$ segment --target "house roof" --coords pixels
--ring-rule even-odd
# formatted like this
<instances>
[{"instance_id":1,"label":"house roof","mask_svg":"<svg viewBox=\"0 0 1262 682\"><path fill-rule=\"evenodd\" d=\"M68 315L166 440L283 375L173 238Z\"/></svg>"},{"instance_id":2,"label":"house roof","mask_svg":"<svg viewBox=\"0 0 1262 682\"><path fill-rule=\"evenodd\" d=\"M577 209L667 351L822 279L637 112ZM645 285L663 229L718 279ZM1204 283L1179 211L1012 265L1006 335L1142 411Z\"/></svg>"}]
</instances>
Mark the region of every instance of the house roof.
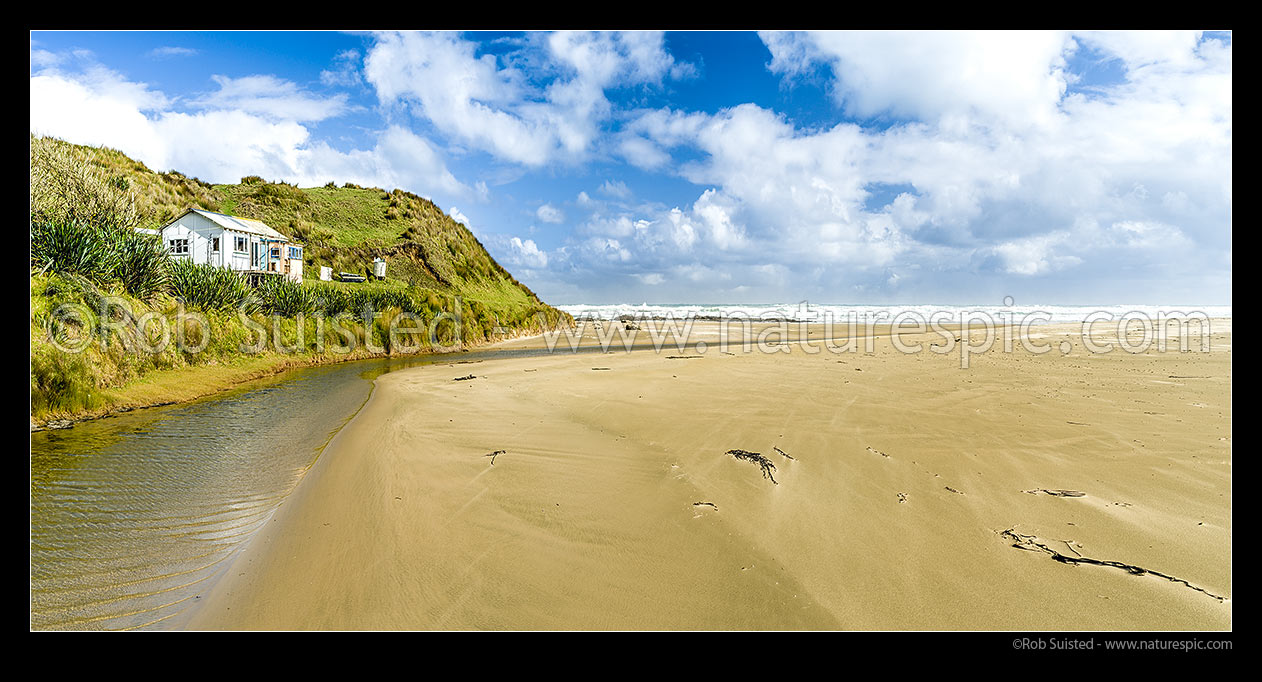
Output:
<instances>
[{"instance_id":1,"label":"house roof","mask_svg":"<svg viewBox=\"0 0 1262 682\"><path fill-rule=\"evenodd\" d=\"M282 240L287 242L291 241L282 234L260 221L245 218L230 216L201 209L190 208L165 225L163 229L189 213L195 213L219 225L225 229L255 234L274 239Z\"/></svg>"}]
</instances>

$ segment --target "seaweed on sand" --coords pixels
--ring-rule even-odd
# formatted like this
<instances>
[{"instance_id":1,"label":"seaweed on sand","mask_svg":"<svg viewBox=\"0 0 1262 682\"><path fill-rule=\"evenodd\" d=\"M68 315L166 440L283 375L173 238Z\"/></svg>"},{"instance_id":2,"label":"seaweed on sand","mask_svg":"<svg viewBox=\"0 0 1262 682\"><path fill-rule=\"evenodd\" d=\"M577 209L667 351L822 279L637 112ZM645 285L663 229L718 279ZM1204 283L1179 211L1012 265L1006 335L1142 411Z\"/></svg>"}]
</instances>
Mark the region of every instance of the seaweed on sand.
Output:
<instances>
[{"instance_id":1,"label":"seaweed on sand","mask_svg":"<svg viewBox=\"0 0 1262 682\"><path fill-rule=\"evenodd\" d=\"M752 462L759 465L762 470L764 477L778 485L773 474L776 469L775 465L771 461L761 454L738 449L733 449L726 452L738 459Z\"/></svg>"}]
</instances>

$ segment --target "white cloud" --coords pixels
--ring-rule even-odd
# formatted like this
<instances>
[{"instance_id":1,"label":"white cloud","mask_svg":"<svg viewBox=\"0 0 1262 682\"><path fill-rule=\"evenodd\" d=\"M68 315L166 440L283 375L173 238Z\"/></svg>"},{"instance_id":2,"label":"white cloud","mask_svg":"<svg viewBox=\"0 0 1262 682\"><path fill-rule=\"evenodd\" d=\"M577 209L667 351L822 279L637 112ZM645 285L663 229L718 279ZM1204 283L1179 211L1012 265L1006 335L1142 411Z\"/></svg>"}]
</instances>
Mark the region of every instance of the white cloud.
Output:
<instances>
[{"instance_id":1,"label":"white cloud","mask_svg":"<svg viewBox=\"0 0 1262 682\"><path fill-rule=\"evenodd\" d=\"M299 155L294 167L302 181L316 184L319 177L345 178L357 184L391 188L395 187L408 188L423 196L438 194L448 197L468 197L473 193L468 186L460 182L446 167L442 158L427 139L399 126L391 126L377 135L375 146L370 150L338 151L321 142L312 146L308 153Z\"/></svg>"},{"instance_id":2,"label":"white cloud","mask_svg":"<svg viewBox=\"0 0 1262 682\"><path fill-rule=\"evenodd\" d=\"M533 37L524 54L505 56L503 65L493 54L478 54L478 45L450 33L382 33L366 56L364 74L384 105L403 104L434 124L443 133L505 161L537 167L555 160L580 161L588 155L612 109L604 90L627 85L659 83L676 72L674 59L664 50L661 33L587 33L562 32ZM514 60L529 60L529 73L514 66ZM547 83L533 82L529 76L552 75Z\"/></svg>"},{"instance_id":3,"label":"white cloud","mask_svg":"<svg viewBox=\"0 0 1262 682\"><path fill-rule=\"evenodd\" d=\"M1147 66L1159 64L1172 64L1186 66L1194 61L1196 49L1201 37L1201 31L1088 31L1075 33L1075 37L1089 45L1096 47L1123 60L1129 70L1134 70Z\"/></svg>"},{"instance_id":4,"label":"white cloud","mask_svg":"<svg viewBox=\"0 0 1262 682\"><path fill-rule=\"evenodd\" d=\"M452 206L448 214L457 222L461 223L467 227L471 227L472 224L466 215L463 214L456 206Z\"/></svg>"},{"instance_id":5,"label":"white cloud","mask_svg":"<svg viewBox=\"0 0 1262 682\"><path fill-rule=\"evenodd\" d=\"M538 208L535 215L542 221L547 223L558 224L564 222L565 216L561 210L549 204L545 203Z\"/></svg>"},{"instance_id":6,"label":"white cloud","mask_svg":"<svg viewBox=\"0 0 1262 682\"><path fill-rule=\"evenodd\" d=\"M193 48L177 46L163 46L149 50L148 55L153 58L187 57L199 54L199 51Z\"/></svg>"},{"instance_id":7,"label":"white cloud","mask_svg":"<svg viewBox=\"0 0 1262 682\"><path fill-rule=\"evenodd\" d=\"M626 183L620 180L607 180L600 186L599 190L606 195L621 199L626 199L631 196L631 192Z\"/></svg>"},{"instance_id":8,"label":"white cloud","mask_svg":"<svg viewBox=\"0 0 1262 682\"><path fill-rule=\"evenodd\" d=\"M127 82L115 73L102 69L93 69L76 77L67 76L49 68L30 77L30 129L32 133L54 135L84 144L107 145L141 155L160 168L164 168L166 149L146 114L165 108L168 103L163 94L150 90L146 84Z\"/></svg>"},{"instance_id":9,"label":"white cloud","mask_svg":"<svg viewBox=\"0 0 1262 682\"><path fill-rule=\"evenodd\" d=\"M395 125L376 134L373 148L339 151L323 141L312 141L304 122L322 116L341 103L318 105L291 83L271 77L223 80L219 97L198 102L192 111L182 111L164 94L99 66L91 66L78 74L46 68L31 77L31 133L59 137L75 143L112 146L158 170L175 169L214 182L234 182L249 174L311 186L332 180L367 185L410 188L419 193L432 192L451 198L468 196L472 191L449 172L442 158L425 138ZM274 86L275 97L267 97L263 85Z\"/></svg>"},{"instance_id":10,"label":"white cloud","mask_svg":"<svg viewBox=\"0 0 1262 682\"><path fill-rule=\"evenodd\" d=\"M769 68L792 77L816 61L828 64L835 75L834 94L850 114L864 118L888 112L900 117L934 121L947 117L979 116L987 120L998 119L1010 127L1048 119L1066 88L1063 54L1072 39L1065 33L1021 31L929 32L841 31L804 34L761 34L774 57Z\"/></svg>"},{"instance_id":11,"label":"white cloud","mask_svg":"<svg viewBox=\"0 0 1262 682\"><path fill-rule=\"evenodd\" d=\"M302 90L297 84L269 75L255 75L238 78L216 75L211 77L218 85L220 89L192 102L194 106L206 109L237 111L260 115L275 119L300 122L319 121L340 115L347 110L347 94L341 93L331 96L319 95Z\"/></svg>"},{"instance_id":12,"label":"white cloud","mask_svg":"<svg viewBox=\"0 0 1262 682\"><path fill-rule=\"evenodd\" d=\"M666 109L636 112L615 140L626 159L635 165L664 168L672 151L687 147L693 159L673 171L706 189L690 207L641 207L590 219L581 226L586 246L573 254L603 265L592 273L662 272L679 289L684 265L701 258L713 268L749 271L755 263L788 266L783 276L765 273L761 286L785 286L800 294L835 295L842 284L871 296L885 289L940 298L944 280L976 282L991 277L1018 275L1016 282L1047 282L1022 289L1055 299L1070 295L1054 285L1067 273L1076 273L1078 296L1136 298L1189 295L1177 282L1191 280L1206 286L1205 270L1230 264L1231 138L1231 49L1226 43L1211 40L1189 47L1187 36L1171 36L1166 48L1140 49L1119 38L1108 49L1129 55L1127 81L1098 89L1092 96L1064 93L1066 57L1079 43L1062 34L1023 34L1024 40L935 35L915 46L901 36L880 36L895 44L876 50L871 36L771 36L772 66L790 79L821 62L836 70L839 106L860 115L894 113L915 119L888 127L842 123L826 129L802 129L770 110L749 103L711 114ZM1124 271L1129 282L1147 282L1144 292L1092 294L1090 287L1119 278ZM713 276L703 280L718 297L731 290ZM882 187L894 192L870 205ZM1202 288L1197 296L1230 296ZM854 53L857 45L872 48L872 55ZM973 73L968 83L957 79L960 72ZM918 49L935 59L914 59Z\"/></svg>"},{"instance_id":13,"label":"white cloud","mask_svg":"<svg viewBox=\"0 0 1262 682\"><path fill-rule=\"evenodd\" d=\"M1056 232L1051 234L1035 236L1003 243L996 246L994 250L1003 261L1006 272L1021 275L1035 275L1066 268L1081 262L1079 258L1069 255L1057 255L1056 248L1070 240L1071 236L1068 232Z\"/></svg>"},{"instance_id":14,"label":"white cloud","mask_svg":"<svg viewBox=\"0 0 1262 682\"><path fill-rule=\"evenodd\" d=\"M561 245L546 251L530 240L492 238L492 247L563 292L603 291L618 299L650 286L654 296L717 300L745 295L844 298L850 294L940 299L944 290L968 297L1014 283L1013 295L1063 301L1066 286L1088 299L1223 298L1213 287L1230 282L1232 59L1230 43L1187 33L890 34L886 33L764 34L772 70L788 82L823 76L836 105L825 123L802 124L762 105L744 104L710 113L669 108L614 111L611 91L632 86L651 89L688 73L665 51L660 35L559 34L500 41L492 54L454 34L382 34L366 54L364 75L389 121L364 148L343 151L310 138L310 122L339 113L338 105L285 81L223 80L219 92L190 104L100 68L63 71L88 57L32 52L32 130L121 148L152 165L230 181L245 174L416 188L486 204L490 193L485 181L468 188L449 172L440 152L491 156L481 176L502 187L542 164L597 162L593 183L619 175L604 164L618 160L693 184L692 200L675 206L634 199L625 182L611 179L573 201L549 194L521 199L539 225L564 223L562 201L574 227ZM1083 55L1122 64L1102 83L1069 71ZM1116 280L1142 288L1142 297L1091 289ZM426 137L406 129L407 110L425 119ZM506 190L496 203L518 201Z\"/></svg>"},{"instance_id":15,"label":"white cloud","mask_svg":"<svg viewBox=\"0 0 1262 682\"><path fill-rule=\"evenodd\" d=\"M35 43L33 40L30 52L30 64L32 69L46 69L61 64L63 57L53 52L35 47Z\"/></svg>"},{"instance_id":16,"label":"white cloud","mask_svg":"<svg viewBox=\"0 0 1262 682\"><path fill-rule=\"evenodd\" d=\"M539 249L534 241L530 239L522 240L517 237L512 237L509 242L513 252L508 260L512 263L535 269L547 268L548 263L548 255Z\"/></svg>"},{"instance_id":17,"label":"white cloud","mask_svg":"<svg viewBox=\"0 0 1262 682\"><path fill-rule=\"evenodd\" d=\"M362 84L363 79L359 69L360 59L360 53L355 49L340 51L334 58L332 68L320 72L320 82L327 86L334 86L349 87Z\"/></svg>"}]
</instances>

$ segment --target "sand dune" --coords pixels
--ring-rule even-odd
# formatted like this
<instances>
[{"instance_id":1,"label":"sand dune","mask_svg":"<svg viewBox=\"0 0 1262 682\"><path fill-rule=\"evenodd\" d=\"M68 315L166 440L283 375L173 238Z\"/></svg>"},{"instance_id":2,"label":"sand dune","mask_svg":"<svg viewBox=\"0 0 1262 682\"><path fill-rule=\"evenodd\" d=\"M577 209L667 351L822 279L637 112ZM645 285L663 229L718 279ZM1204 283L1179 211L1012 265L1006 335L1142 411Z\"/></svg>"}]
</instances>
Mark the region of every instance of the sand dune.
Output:
<instances>
[{"instance_id":1,"label":"sand dune","mask_svg":"<svg viewBox=\"0 0 1262 682\"><path fill-rule=\"evenodd\" d=\"M899 354L882 338L873 353L704 353L681 351L552 355L410 369L380 376L371 400L332 442L298 489L204 600L193 628L369 629L1223 629L1231 627L1230 321L1216 326L1215 352L1086 355L1079 344L1070 355L990 351L960 370L957 355ZM730 449L758 453L773 469L732 455Z\"/></svg>"}]
</instances>

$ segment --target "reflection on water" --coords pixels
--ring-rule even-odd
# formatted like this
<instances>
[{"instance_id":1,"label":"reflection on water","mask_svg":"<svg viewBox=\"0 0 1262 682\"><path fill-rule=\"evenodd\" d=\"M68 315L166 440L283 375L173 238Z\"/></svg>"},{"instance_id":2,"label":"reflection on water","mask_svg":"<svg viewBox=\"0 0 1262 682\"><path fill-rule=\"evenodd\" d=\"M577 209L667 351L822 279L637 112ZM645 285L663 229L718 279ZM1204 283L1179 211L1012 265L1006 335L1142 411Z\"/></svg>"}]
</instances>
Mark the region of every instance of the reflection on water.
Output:
<instances>
[{"instance_id":1,"label":"reflection on water","mask_svg":"<svg viewBox=\"0 0 1262 682\"><path fill-rule=\"evenodd\" d=\"M144 410L31 435L31 626L38 629L114 629L179 627L215 578L222 574L250 534L261 526L314 462L323 446L369 397L372 379L384 372L421 364L444 364L488 357L485 353L374 360L300 370L254 387L185 405ZM536 354L540 351L516 351L500 355Z\"/></svg>"}]
</instances>

